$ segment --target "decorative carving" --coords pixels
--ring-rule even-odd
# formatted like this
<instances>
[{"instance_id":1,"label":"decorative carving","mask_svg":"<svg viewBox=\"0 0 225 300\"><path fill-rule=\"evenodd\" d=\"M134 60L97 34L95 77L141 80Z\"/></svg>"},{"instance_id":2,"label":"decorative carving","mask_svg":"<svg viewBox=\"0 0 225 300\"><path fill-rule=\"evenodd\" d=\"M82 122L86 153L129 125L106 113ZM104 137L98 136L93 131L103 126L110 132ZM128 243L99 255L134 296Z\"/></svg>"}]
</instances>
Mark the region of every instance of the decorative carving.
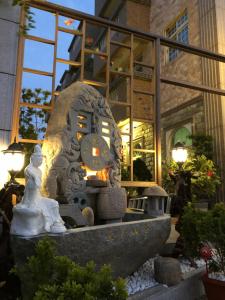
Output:
<instances>
[{"instance_id":1,"label":"decorative carving","mask_svg":"<svg viewBox=\"0 0 225 300\"><path fill-rule=\"evenodd\" d=\"M101 170L107 166L111 158L110 151L107 144L103 138L100 135L96 134L90 134L85 136L82 140L81 145L81 155L82 159L86 166L92 170L96 170L97 171Z\"/></svg>"},{"instance_id":2,"label":"decorative carving","mask_svg":"<svg viewBox=\"0 0 225 300\"><path fill-rule=\"evenodd\" d=\"M108 104L102 95L92 87L79 82L75 82L61 92L56 102L47 127L46 138L43 145L43 152L46 158L44 167L43 186L43 190L48 197L54 198L63 203L73 203L77 192L85 192L85 182L84 178L86 174L83 168L85 165L98 170L106 167L108 171L110 184L112 186L120 186L121 174L120 168L121 148L121 139L120 134L111 112ZM94 145L92 138L98 136L97 139L101 145L101 158L97 157L92 163L86 159L85 150L81 150L85 147L87 136L91 134L92 137L90 141ZM108 124L109 132L105 138L107 138L107 144L104 139L103 125L104 121ZM98 160L98 166L95 165Z\"/></svg>"}]
</instances>

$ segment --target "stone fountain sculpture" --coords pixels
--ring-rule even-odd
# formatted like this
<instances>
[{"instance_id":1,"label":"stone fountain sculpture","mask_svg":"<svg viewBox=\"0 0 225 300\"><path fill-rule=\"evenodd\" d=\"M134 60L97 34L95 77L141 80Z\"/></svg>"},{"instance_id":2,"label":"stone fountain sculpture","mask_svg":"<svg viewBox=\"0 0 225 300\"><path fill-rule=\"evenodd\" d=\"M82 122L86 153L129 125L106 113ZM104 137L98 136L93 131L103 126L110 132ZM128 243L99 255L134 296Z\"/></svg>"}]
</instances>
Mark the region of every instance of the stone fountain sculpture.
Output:
<instances>
[{"instance_id":1,"label":"stone fountain sculpture","mask_svg":"<svg viewBox=\"0 0 225 300\"><path fill-rule=\"evenodd\" d=\"M98 180L87 180L95 176L90 176L86 177L86 171L93 170L98 174L107 173L107 178L103 186L111 191L120 195L120 199L124 204L121 205L124 212L126 204L124 200L126 197L125 190L120 187L121 177L121 168L120 164L121 156L121 137L115 121L108 104L104 97L94 88L80 82L75 82L61 92L55 104L49 120L46 134L46 138L43 145L43 152L46 158L45 162L43 182L43 190L48 197L56 199L61 203L77 203L81 209L87 206L93 207L93 197L96 198L99 191Z\"/></svg>"},{"instance_id":2,"label":"stone fountain sculpture","mask_svg":"<svg viewBox=\"0 0 225 300\"><path fill-rule=\"evenodd\" d=\"M43 158L41 148L39 145L36 145L33 154L31 155L30 164L26 167L25 172L26 184L24 194L22 201L13 208L13 217L11 227L11 234L25 236L31 236L36 235L47 232L50 233L61 233L66 231L63 221L59 214L59 207L58 202L52 199L42 197L40 193L41 181L42 173L39 167L41 166Z\"/></svg>"}]
</instances>

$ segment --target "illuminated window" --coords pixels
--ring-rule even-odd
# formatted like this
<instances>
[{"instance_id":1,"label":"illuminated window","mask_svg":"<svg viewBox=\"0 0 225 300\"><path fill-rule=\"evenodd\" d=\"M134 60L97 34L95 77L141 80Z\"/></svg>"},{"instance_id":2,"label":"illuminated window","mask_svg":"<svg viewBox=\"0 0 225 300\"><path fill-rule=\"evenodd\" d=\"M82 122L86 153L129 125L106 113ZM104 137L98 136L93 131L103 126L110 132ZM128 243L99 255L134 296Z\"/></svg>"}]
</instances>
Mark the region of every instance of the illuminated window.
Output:
<instances>
[{"instance_id":1,"label":"illuminated window","mask_svg":"<svg viewBox=\"0 0 225 300\"><path fill-rule=\"evenodd\" d=\"M176 41L188 44L189 41L188 36L189 29L188 26L188 16L187 9L185 9L183 13L178 17L175 20L166 30L166 37L167 37ZM179 52L179 50L175 48L169 48L168 51L167 57L167 61L172 61L178 56Z\"/></svg>"}]
</instances>

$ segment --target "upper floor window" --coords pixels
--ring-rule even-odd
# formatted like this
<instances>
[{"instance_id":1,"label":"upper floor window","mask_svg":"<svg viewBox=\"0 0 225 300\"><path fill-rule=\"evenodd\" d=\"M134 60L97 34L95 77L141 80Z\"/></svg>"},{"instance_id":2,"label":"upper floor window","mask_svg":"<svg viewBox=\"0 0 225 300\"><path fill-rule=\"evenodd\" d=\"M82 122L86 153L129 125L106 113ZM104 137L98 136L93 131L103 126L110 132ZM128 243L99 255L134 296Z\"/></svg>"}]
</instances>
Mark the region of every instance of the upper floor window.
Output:
<instances>
[{"instance_id":1,"label":"upper floor window","mask_svg":"<svg viewBox=\"0 0 225 300\"><path fill-rule=\"evenodd\" d=\"M166 29L166 37L175 40L179 42L185 43L187 44L189 39L188 38L188 31L189 33L188 24L188 16L187 9L185 9L183 13L177 17L173 23ZM173 60L178 56L179 50L174 48L169 48L168 50L167 61L169 61L169 62Z\"/></svg>"}]
</instances>

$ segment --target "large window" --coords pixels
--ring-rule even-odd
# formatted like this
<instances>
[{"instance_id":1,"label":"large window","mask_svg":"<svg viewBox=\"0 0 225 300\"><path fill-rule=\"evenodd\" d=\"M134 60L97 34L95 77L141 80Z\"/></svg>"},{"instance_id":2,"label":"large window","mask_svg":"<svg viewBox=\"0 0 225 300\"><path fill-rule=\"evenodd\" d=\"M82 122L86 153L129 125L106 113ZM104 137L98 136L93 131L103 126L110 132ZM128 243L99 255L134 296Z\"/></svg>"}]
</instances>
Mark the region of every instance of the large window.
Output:
<instances>
[{"instance_id":1,"label":"large window","mask_svg":"<svg viewBox=\"0 0 225 300\"><path fill-rule=\"evenodd\" d=\"M123 30L88 19L77 17L71 12L71 16L66 16L56 8L49 10L43 10L41 2L39 7L31 7L31 11L36 22L36 27L30 29L27 35L20 37L20 42L24 44L24 49L21 53L24 62L20 68L21 84L17 86L16 99L19 109L15 112L13 134L19 142L23 143L29 156L33 149L33 145L44 141L49 118L55 102L63 89L67 88L70 84L77 80L95 87L107 100L112 112L115 121L120 131L122 140L122 162L121 169L123 186L144 187L157 182L158 177L157 169L156 134L155 71L155 45L153 40L132 33L128 30ZM76 137L79 142L85 134L92 132L91 123L91 116L87 113L80 113L74 116L78 128ZM103 117L100 129L103 137L110 147L110 140L112 133L111 124ZM46 31L44 20L48 20L48 34L44 35Z\"/></svg>"},{"instance_id":2,"label":"large window","mask_svg":"<svg viewBox=\"0 0 225 300\"><path fill-rule=\"evenodd\" d=\"M166 37L175 40L179 42L185 43L187 44L189 39L188 38L188 31L189 33L188 24L188 16L187 9L185 9L183 13L177 17L173 23L166 29ZM168 62L172 61L178 56L179 52L179 50L174 48L170 48L168 49L167 60Z\"/></svg>"}]
</instances>

